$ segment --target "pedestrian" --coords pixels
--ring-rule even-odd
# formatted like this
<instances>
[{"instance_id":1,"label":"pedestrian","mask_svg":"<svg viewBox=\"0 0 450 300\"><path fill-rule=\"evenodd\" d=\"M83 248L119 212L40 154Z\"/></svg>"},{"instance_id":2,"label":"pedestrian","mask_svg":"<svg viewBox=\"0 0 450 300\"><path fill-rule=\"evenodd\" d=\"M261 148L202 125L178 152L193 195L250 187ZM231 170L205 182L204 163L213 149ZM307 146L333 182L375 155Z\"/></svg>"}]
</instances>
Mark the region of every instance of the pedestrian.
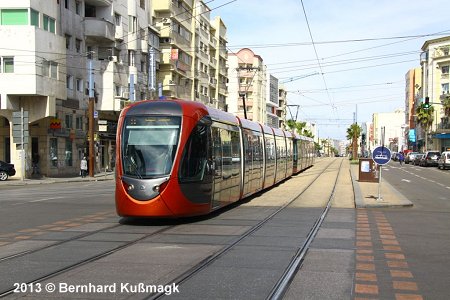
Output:
<instances>
[{"instance_id":1,"label":"pedestrian","mask_svg":"<svg viewBox=\"0 0 450 300\"><path fill-rule=\"evenodd\" d=\"M398 157L398 158L400 165L403 165L404 160L404 156L403 152L399 152Z\"/></svg>"},{"instance_id":2,"label":"pedestrian","mask_svg":"<svg viewBox=\"0 0 450 300\"><path fill-rule=\"evenodd\" d=\"M80 165L81 175L82 178L86 177L88 166L87 161L85 156L84 156L81 161Z\"/></svg>"}]
</instances>

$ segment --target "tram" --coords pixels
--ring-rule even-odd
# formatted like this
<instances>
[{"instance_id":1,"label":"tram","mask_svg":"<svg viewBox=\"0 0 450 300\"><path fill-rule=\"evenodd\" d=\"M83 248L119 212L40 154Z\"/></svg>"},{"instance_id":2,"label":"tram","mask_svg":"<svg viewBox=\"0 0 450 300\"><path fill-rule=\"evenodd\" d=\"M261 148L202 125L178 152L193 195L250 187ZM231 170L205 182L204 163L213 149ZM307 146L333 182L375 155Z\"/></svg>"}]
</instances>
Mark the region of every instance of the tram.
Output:
<instances>
[{"instance_id":1,"label":"tram","mask_svg":"<svg viewBox=\"0 0 450 300\"><path fill-rule=\"evenodd\" d=\"M148 100L138 102L128 106L121 112L118 123L116 142L116 178L115 195L116 209L119 216L130 217L180 217L201 215L206 214L272 186L309 167L314 163L314 144L312 139L244 119L194 101L178 100Z\"/></svg>"}]
</instances>

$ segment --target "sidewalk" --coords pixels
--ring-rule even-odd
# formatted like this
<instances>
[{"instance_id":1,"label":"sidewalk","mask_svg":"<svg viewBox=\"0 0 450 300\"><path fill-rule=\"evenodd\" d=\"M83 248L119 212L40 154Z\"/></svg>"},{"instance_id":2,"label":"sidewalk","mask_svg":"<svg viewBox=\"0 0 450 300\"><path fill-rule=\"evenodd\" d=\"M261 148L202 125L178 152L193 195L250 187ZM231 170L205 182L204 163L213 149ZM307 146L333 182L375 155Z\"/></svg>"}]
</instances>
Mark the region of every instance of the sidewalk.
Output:
<instances>
[{"instance_id":1,"label":"sidewalk","mask_svg":"<svg viewBox=\"0 0 450 300\"><path fill-rule=\"evenodd\" d=\"M69 177L46 177L44 176L38 179L31 179L27 178L22 181L20 178L12 177L8 178L8 180L4 181L0 181L0 187L8 185L11 186L35 185L42 184L58 183L77 182L101 181L108 180L114 180L115 172L102 172L94 175L94 177L89 177L81 178L81 176Z\"/></svg>"},{"instance_id":2,"label":"sidewalk","mask_svg":"<svg viewBox=\"0 0 450 300\"><path fill-rule=\"evenodd\" d=\"M379 184L374 182L362 182L358 181L358 169L359 165L350 165L350 171L352 179L353 185L353 189L355 200L355 207L358 208L385 207L404 207L413 206L413 203L405 197L385 180L382 179L380 193L382 199L378 200L378 194Z\"/></svg>"}]
</instances>

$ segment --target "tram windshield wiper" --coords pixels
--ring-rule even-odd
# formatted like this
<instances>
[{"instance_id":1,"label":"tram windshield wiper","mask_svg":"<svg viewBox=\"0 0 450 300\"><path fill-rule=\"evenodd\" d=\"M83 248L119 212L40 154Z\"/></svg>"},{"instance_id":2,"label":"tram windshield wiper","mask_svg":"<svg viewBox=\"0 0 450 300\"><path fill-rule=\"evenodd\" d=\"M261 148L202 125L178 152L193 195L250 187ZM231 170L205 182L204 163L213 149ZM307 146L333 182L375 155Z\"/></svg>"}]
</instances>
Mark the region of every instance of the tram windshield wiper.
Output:
<instances>
[{"instance_id":1,"label":"tram windshield wiper","mask_svg":"<svg viewBox=\"0 0 450 300\"><path fill-rule=\"evenodd\" d=\"M140 179L142 179L143 178L138 169L138 168L137 164L133 161L133 159L126 155L124 157L129 164L133 167L135 174L133 175L135 175Z\"/></svg>"}]
</instances>

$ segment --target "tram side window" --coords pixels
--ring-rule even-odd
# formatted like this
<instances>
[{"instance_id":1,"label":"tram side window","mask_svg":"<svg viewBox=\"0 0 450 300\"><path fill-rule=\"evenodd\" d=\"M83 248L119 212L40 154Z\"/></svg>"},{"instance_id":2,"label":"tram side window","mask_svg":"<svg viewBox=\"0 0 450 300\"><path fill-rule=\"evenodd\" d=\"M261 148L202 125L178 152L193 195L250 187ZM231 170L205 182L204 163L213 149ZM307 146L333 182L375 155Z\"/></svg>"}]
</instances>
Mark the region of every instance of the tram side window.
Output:
<instances>
[{"instance_id":1,"label":"tram side window","mask_svg":"<svg viewBox=\"0 0 450 300\"><path fill-rule=\"evenodd\" d=\"M180 182L188 182L199 181L203 180L203 177L205 170L207 162L207 126L197 126L193 131L187 142L183 153L181 165L179 173L179 178Z\"/></svg>"}]
</instances>

